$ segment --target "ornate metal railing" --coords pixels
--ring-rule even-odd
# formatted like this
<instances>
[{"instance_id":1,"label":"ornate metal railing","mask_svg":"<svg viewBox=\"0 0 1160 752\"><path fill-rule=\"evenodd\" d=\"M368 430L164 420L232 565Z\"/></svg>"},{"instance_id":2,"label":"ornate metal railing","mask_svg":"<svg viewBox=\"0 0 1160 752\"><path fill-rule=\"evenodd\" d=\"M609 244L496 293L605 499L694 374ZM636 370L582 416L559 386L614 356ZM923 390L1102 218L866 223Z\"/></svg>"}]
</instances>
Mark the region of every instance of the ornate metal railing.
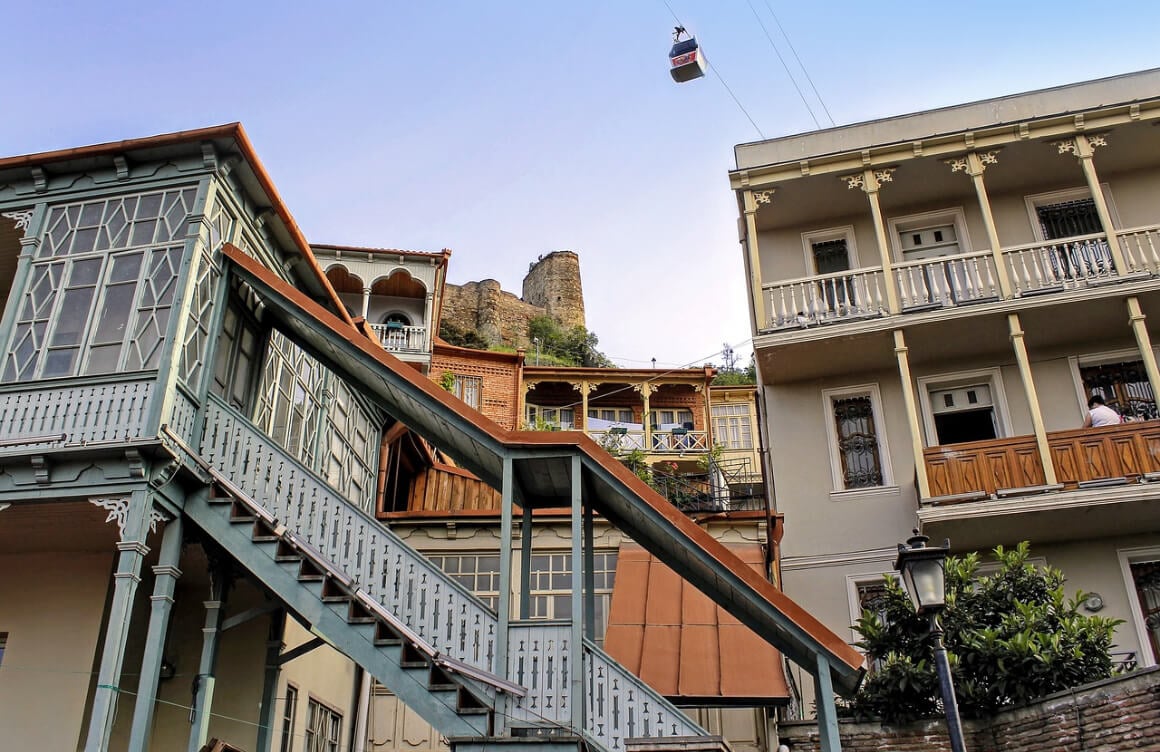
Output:
<instances>
[{"instance_id":1,"label":"ornate metal railing","mask_svg":"<svg viewBox=\"0 0 1160 752\"><path fill-rule=\"evenodd\" d=\"M586 696L585 733L611 752L623 751L625 739L644 737L687 736L706 736L706 732L663 697L642 682L593 643L585 639L583 644L584 668L584 689Z\"/></svg>"},{"instance_id":2,"label":"ornate metal railing","mask_svg":"<svg viewBox=\"0 0 1160 752\"><path fill-rule=\"evenodd\" d=\"M885 312L887 299L884 290L884 280L881 267L865 267L842 272L818 275L763 285L769 319L767 328L801 327L841 320L879 316Z\"/></svg>"},{"instance_id":3,"label":"ornate metal railing","mask_svg":"<svg viewBox=\"0 0 1160 752\"><path fill-rule=\"evenodd\" d=\"M426 350L426 326L406 326L390 324L372 324L371 328L379 338L384 348L390 351L414 351L421 352Z\"/></svg>"},{"instance_id":4,"label":"ornate metal railing","mask_svg":"<svg viewBox=\"0 0 1160 752\"><path fill-rule=\"evenodd\" d=\"M1118 239L1129 273L1146 272L1150 274L1160 274L1160 225L1153 225L1122 230L1118 231Z\"/></svg>"},{"instance_id":5,"label":"ornate metal railing","mask_svg":"<svg viewBox=\"0 0 1160 752\"><path fill-rule=\"evenodd\" d=\"M329 560L410 629L444 654L489 672L493 670L498 621L496 615L467 590L356 505L342 497L239 414L211 395L207 401L201 453L204 459L287 528Z\"/></svg>"},{"instance_id":6,"label":"ornate metal railing","mask_svg":"<svg viewBox=\"0 0 1160 752\"><path fill-rule=\"evenodd\" d=\"M900 305L904 309L957 305L1000 297L1001 292L999 287L992 253L988 251L900 263L893 268L898 285Z\"/></svg>"},{"instance_id":7,"label":"ornate metal railing","mask_svg":"<svg viewBox=\"0 0 1160 752\"><path fill-rule=\"evenodd\" d=\"M29 446L47 444L76 445L141 439L156 434L156 427L148 427L146 423L150 401L155 391L151 375L149 380L126 381L98 384L57 385L53 386L23 385L18 389L0 393L0 440L6 445Z\"/></svg>"},{"instance_id":8,"label":"ornate metal railing","mask_svg":"<svg viewBox=\"0 0 1160 752\"><path fill-rule=\"evenodd\" d=\"M1103 232L1069 238L1004 248L1002 252L1016 295L1027 295L1088 286L1096 281L1116 277L1116 272L1106 236Z\"/></svg>"}]
</instances>

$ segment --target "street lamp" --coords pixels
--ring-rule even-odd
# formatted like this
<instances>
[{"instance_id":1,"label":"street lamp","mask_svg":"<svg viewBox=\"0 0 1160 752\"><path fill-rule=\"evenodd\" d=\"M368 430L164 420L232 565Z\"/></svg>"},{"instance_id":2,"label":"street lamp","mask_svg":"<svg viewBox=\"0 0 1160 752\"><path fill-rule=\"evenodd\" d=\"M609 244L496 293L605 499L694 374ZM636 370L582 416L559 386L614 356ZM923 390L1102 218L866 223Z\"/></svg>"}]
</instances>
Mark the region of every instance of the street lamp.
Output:
<instances>
[{"instance_id":1,"label":"street lamp","mask_svg":"<svg viewBox=\"0 0 1160 752\"><path fill-rule=\"evenodd\" d=\"M901 572L906 590L918 614L928 616L930 623L930 630L933 637L935 659L952 752L966 752L949 662L943 639L943 630L938 617L945 607L945 560L949 550L949 540L945 540L943 546L928 546L929 537L920 535L916 529L914 535L904 544L898 544L898 557L894 565L895 569Z\"/></svg>"}]
</instances>

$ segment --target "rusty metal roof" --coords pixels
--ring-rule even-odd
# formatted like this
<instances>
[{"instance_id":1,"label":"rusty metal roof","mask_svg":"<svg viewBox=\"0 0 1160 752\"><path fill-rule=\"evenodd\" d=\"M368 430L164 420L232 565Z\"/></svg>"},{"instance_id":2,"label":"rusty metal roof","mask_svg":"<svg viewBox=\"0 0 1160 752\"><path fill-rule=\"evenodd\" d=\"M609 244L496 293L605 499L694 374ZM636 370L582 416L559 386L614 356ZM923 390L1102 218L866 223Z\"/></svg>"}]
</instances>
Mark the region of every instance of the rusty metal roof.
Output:
<instances>
[{"instance_id":1,"label":"rusty metal roof","mask_svg":"<svg viewBox=\"0 0 1160 752\"><path fill-rule=\"evenodd\" d=\"M620 549L604 648L611 656L676 704L714 705L771 705L788 703L790 695L778 651L640 546L625 543ZM762 551L758 544L730 545L729 549L748 565L761 572L763 565Z\"/></svg>"}]
</instances>

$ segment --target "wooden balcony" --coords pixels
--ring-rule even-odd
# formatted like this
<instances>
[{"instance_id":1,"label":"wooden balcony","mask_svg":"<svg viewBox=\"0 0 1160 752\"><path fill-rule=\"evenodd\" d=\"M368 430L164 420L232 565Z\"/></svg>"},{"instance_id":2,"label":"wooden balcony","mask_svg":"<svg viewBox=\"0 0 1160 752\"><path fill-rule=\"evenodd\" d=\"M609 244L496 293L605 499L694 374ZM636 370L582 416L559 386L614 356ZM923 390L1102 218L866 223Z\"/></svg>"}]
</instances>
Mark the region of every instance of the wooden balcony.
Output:
<instances>
[{"instance_id":1,"label":"wooden balcony","mask_svg":"<svg viewBox=\"0 0 1160 752\"><path fill-rule=\"evenodd\" d=\"M1080 488L1099 481L1132 483L1151 473L1160 473L1160 421L1145 421L1098 428L1077 429L1048 433L1048 442L1057 480L1066 489ZM932 447L923 451L934 504L941 499L977 499L980 494L995 495L1001 491L1042 486L1045 482L1045 476L1033 435Z\"/></svg>"},{"instance_id":2,"label":"wooden balcony","mask_svg":"<svg viewBox=\"0 0 1160 752\"><path fill-rule=\"evenodd\" d=\"M371 324L371 328L375 331L385 349L392 352L424 352L426 348L426 326L408 326L397 324L389 323L387 324Z\"/></svg>"},{"instance_id":3,"label":"wooden balcony","mask_svg":"<svg viewBox=\"0 0 1160 752\"><path fill-rule=\"evenodd\" d=\"M886 277L878 265L763 284L763 290L768 318L762 331L785 330L891 316L887 308L886 286L892 287L899 302L899 316L912 315L936 309L1003 301L994 254L987 250L943 257L895 263ZM1068 291L1160 276L1160 224L1116 230L1126 269L1117 272L1106 234L1099 233L1002 248L1000 256L1013 290L1008 299L1064 293Z\"/></svg>"},{"instance_id":4,"label":"wooden balcony","mask_svg":"<svg viewBox=\"0 0 1160 752\"><path fill-rule=\"evenodd\" d=\"M606 447L627 452L638 450L653 454L682 455L686 453L701 453L708 452L710 448L707 431L695 430L655 430L651 432L651 448L648 444L645 433L642 429L602 429L586 431L589 436Z\"/></svg>"}]
</instances>

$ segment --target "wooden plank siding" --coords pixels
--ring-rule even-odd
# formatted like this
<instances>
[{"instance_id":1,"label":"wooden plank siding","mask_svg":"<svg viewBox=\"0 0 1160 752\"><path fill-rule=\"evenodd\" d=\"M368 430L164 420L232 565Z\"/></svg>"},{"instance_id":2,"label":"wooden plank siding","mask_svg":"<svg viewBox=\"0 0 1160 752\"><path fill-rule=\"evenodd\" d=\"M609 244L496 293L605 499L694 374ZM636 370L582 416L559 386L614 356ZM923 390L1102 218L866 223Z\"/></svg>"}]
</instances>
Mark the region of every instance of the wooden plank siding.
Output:
<instances>
[{"instance_id":1,"label":"wooden plank siding","mask_svg":"<svg viewBox=\"0 0 1160 752\"><path fill-rule=\"evenodd\" d=\"M500 493L465 470L447 464L437 463L415 475L411 485L407 508L408 512L463 511L498 511L502 508Z\"/></svg>"},{"instance_id":2,"label":"wooden plank siding","mask_svg":"<svg viewBox=\"0 0 1160 752\"><path fill-rule=\"evenodd\" d=\"M1074 489L1080 482L1123 477L1132 482L1146 473L1160 472L1160 421L1126 423L1116 426L1074 429L1048 433L1048 443L1058 482ZM1016 437L926 448L924 456L933 497L952 496L982 491L992 495L1000 489L1041 485L1046 481L1033 436Z\"/></svg>"}]
</instances>

